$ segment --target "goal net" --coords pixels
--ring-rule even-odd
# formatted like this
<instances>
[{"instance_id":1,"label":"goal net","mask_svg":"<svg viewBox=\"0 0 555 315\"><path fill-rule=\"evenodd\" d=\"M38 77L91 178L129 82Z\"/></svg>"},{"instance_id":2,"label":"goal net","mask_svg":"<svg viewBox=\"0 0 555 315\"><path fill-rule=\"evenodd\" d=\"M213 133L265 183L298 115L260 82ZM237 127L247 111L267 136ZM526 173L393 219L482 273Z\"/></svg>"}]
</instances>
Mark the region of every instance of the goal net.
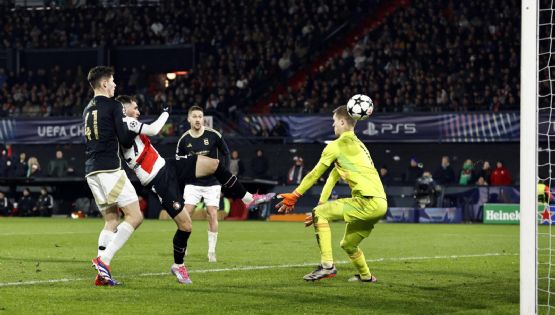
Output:
<instances>
[{"instance_id":1,"label":"goal net","mask_svg":"<svg viewBox=\"0 0 555 315\"><path fill-rule=\"evenodd\" d=\"M555 256L555 243L553 239L555 235L552 230L551 213L549 206L549 194L544 193L544 186L553 187L553 179L551 175L555 160L552 160L553 150L551 140L555 140L555 131L552 125L553 103L553 99L555 95L555 53L552 49L554 40L555 20L553 15L555 9L553 0L539 0L537 4L537 93L537 129L534 143L537 144L537 180L541 185L536 185L537 219L539 224L536 228L536 279L537 292L536 310L537 314L546 314L555 313ZM521 169L527 169L526 165L522 165Z\"/></svg>"},{"instance_id":2,"label":"goal net","mask_svg":"<svg viewBox=\"0 0 555 315\"><path fill-rule=\"evenodd\" d=\"M555 53L553 44L555 43L555 0L522 0L521 41L521 130L520 153L520 190L521 194L520 207L520 314L555 314L555 232L552 228L552 218L549 204L550 194L543 194L545 185L551 188L555 182L551 176L555 162L555 147L552 148L551 140L555 140Z\"/></svg>"}]
</instances>

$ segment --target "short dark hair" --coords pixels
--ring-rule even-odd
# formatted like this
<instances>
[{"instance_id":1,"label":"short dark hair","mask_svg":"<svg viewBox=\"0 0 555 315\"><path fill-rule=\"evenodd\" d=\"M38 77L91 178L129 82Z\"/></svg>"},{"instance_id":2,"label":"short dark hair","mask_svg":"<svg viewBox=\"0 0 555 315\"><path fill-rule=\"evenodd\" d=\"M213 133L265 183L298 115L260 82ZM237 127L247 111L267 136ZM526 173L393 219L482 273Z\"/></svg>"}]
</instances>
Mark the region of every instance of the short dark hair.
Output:
<instances>
[{"instance_id":1,"label":"short dark hair","mask_svg":"<svg viewBox=\"0 0 555 315\"><path fill-rule=\"evenodd\" d=\"M121 103L123 104L121 105L129 104L133 102L137 102L135 97L134 96L124 95L120 95L116 97L115 100Z\"/></svg>"},{"instance_id":2,"label":"short dark hair","mask_svg":"<svg viewBox=\"0 0 555 315\"><path fill-rule=\"evenodd\" d=\"M93 89L100 87L100 81L103 79L108 79L115 74L113 68L105 66L96 66L90 70L88 74L87 79L89 83Z\"/></svg>"},{"instance_id":3,"label":"short dark hair","mask_svg":"<svg viewBox=\"0 0 555 315\"><path fill-rule=\"evenodd\" d=\"M204 115L204 111L203 108L197 105L194 105L190 107L188 111L188 115L192 114L191 113L191 112L196 111L201 111Z\"/></svg>"},{"instance_id":4,"label":"short dark hair","mask_svg":"<svg viewBox=\"0 0 555 315\"><path fill-rule=\"evenodd\" d=\"M338 107L332 112L337 116L337 117L343 119L350 125L354 127L355 126L357 121L348 113L348 110L346 105L342 105Z\"/></svg>"}]
</instances>

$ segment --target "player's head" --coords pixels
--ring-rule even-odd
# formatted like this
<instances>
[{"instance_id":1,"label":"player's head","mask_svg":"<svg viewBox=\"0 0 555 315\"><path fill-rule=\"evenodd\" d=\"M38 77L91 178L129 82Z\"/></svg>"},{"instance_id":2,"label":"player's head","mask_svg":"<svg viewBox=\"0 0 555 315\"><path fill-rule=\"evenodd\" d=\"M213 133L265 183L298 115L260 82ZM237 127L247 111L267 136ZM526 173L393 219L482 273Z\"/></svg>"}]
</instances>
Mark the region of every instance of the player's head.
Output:
<instances>
[{"instance_id":1,"label":"player's head","mask_svg":"<svg viewBox=\"0 0 555 315\"><path fill-rule=\"evenodd\" d=\"M203 127L203 119L204 121L203 113L203 109L199 106L193 105L195 106L190 107L188 111L188 117L187 119L191 126L191 129L193 129L197 131L201 130Z\"/></svg>"},{"instance_id":2,"label":"player's head","mask_svg":"<svg viewBox=\"0 0 555 315\"><path fill-rule=\"evenodd\" d=\"M116 85L113 78L114 70L110 67L102 66L98 66L91 69L88 74L87 78L89 83L96 94L100 94L109 97L113 97L114 95Z\"/></svg>"},{"instance_id":3,"label":"player's head","mask_svg":"<svg viewBox=\"0 0 555 315\"><path fill-rule=\"evenodd\" d=\"M124 112L127 117L131 117L137 119L138 119L140 115L140 111L138 110L138 106L135 97L126 95L118 95L120 96L116 97L116 101L119 101L124 107Z\"/></svg>"},{"instance_id":4,"label":"player's head","mask_svg":"<svg viewBox=\"0 0 555 315\"><path fill-rule=\"evenodd\" d=\"M356 120L351 117L348 112L346 104L336 108L333 112L333 122L334 132L336 136L340 136L343 132L348 131L353 131L356 124Z\"/></svg>"}]
</instances>

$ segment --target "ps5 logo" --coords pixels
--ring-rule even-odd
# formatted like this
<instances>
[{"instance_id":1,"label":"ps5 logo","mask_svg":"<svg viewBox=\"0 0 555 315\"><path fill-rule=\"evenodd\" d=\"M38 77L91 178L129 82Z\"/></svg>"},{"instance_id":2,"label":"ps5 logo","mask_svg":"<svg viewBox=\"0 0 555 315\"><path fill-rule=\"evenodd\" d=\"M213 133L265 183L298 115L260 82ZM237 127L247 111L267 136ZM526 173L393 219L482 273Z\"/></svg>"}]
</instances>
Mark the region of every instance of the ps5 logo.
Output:
<instances>
[{"instance_id":1,"label":"ps5 logo","mask_svg":"<svg viewBox=\"0 0 555 315\"><path fill-rule=\"evenodd\" d=\"M370 136L374 136L380 134L415 134L417 130L416 129L416 123L384 123L377 125L371 122L367 122L367 129L362 133Z\"/></svg>"}]
</instances>

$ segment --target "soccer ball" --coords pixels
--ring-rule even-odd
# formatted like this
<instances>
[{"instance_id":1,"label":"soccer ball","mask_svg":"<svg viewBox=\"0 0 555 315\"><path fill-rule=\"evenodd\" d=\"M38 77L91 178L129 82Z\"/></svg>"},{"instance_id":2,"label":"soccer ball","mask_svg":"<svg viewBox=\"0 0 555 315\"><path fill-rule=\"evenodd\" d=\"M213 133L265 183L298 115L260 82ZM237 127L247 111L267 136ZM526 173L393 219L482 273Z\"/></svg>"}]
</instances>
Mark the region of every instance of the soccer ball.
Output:
<instances>
[{"instance_id":1,"label":"soccer ball","mask_svg":"<svg viewBox=\"0 0 555 315\"><path fill-rule=\"evenodd\" d=\"M356 120L363 120L368 118L372 114L373 110L373 102L369 96L361 94L353 95L349 100L347 104L347 109L350 116Z\"/></svg>"}]
</instances>

